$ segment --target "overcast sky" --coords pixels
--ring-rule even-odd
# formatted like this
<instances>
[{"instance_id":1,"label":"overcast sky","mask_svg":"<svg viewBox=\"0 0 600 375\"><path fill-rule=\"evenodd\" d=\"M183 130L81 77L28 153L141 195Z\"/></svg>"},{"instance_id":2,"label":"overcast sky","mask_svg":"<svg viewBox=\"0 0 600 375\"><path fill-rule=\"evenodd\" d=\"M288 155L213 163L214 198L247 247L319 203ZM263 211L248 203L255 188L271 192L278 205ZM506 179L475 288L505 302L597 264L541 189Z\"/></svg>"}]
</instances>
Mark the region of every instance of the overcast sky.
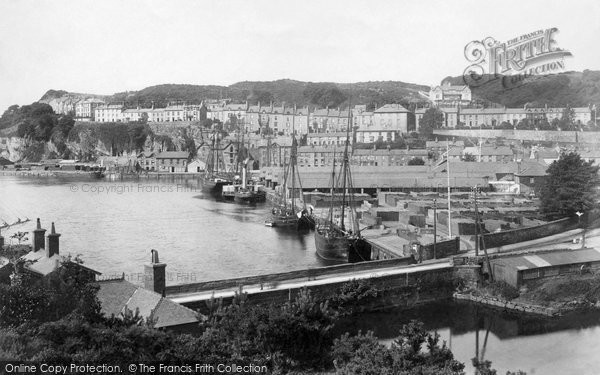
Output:
<instances>
[{"instance_id":1,"label":"overcast sky","mask_svg":"<svg viewBox=\"0 0 600 375\"><path fill-rule=\"evenodd\" d=\"M574 56L565 62L567 70L600 69L600 3L596 0L573 0L568 2L555 0L451 1L385 1L325 0L309 1L242 0L238 1L176 0L143 1L139 0L0 0L0 112L12 104L28 104L37 100L49 89L61 89L74 92L108 94L166 83L210 84L228 85L242 80L272 80L286 78L308 81L353 82L375 80L397 80L422 84L437 84L447 75L461 75L467 64L462 52L467 43L490 36L503 41L540 29L557 27L560 31L555 38L559 47L570 50Z\"/></svg>"}]
</instances>

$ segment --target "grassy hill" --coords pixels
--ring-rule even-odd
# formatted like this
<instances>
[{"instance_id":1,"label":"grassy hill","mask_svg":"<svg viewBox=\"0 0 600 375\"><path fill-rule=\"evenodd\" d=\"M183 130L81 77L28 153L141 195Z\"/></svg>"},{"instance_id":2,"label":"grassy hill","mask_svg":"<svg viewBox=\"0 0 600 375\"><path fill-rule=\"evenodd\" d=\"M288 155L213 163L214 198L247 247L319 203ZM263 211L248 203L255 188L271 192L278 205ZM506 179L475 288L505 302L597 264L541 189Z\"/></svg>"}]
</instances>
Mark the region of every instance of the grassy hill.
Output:
<instances>
[{"instance_id":1,"label":"grassy hill","mask_svg":"<svg viewBox=\"0 0 600 375\"><path fill-rule=\"evenodd\" d=\"M506 88L501 77L479 86L471 86L472 92L477 99L497 103L510 107L523 107L526 103L537 108L546 105L560 107L568 104L574 107L580 107L587 106L591 103L600 104L600 71L586 70L582 72L568 72L552 75L531 77L513 87ZM462 76L445 78L454 84L464 84Z\"/></svg>"},{"instance_id":2,"label":"grassy hill","mask_svg":"<svg viewBox=\"0 0 600 375\"><path fill-rule=\"evenodd\" d=\"M321 82L306 82L289 79L282 79L274 81L245 81L226 86L212 85L166 84L151 86L138 91L122 92L103 98L109 101L126 103L131 106L150 107L153 101L156 107L165 107L169 102L182 101L194 104L199 103L204 99L217 99L228 98L236 102L243 102L267 104L271 102L324 107L346 106L350 100L354 104L364 104L372 108L387 103L400 103L408 107L413 104L425 101L418 91L429 92L428 86L398 81L382 81L347 83ZM496 103L510 107L521 107L526 104L534 106L563 106L567 104L574 106L586 106L591 103L600 103L600 71L586 71L580 72L569 72L552 75L531 77L515 87L508 89L503 85L502 79L496 79L480 86L471 86L475 98L489 104ZM100 97L95 95L70 93L63 90L49 90L40 100L47 102L71 96L82 95ZM445 78L454 84L464 85L462 76Z\"/></svg>"},{"instance_id":3,"label":"grassy hill","mask_svg":"<svg viewBox=\"0 0 600 375\"><path fill-rule=\"evenodd\" d=\"M294 104L301 106L307 105L326 106L344 106L352 96L352 104L360 104L407 103L417 100L423 100L419 96L418 91L429 91L428 86L395 81L348 83L321 82L317 83L299 81L287 79L273 81L247 81L239 82L229 86L174 84L166 84L148 87L136 92L127 92L114 94L109 99L116 102L123 101L134 105L150 106L153 100L156 106L162 107L171 102L179 100L191 103L198 103L204 99L212 99L229 98L236 102L248 101L251 105L260 102L264 104L272 102Z\"/></svg>"}]
</instances>

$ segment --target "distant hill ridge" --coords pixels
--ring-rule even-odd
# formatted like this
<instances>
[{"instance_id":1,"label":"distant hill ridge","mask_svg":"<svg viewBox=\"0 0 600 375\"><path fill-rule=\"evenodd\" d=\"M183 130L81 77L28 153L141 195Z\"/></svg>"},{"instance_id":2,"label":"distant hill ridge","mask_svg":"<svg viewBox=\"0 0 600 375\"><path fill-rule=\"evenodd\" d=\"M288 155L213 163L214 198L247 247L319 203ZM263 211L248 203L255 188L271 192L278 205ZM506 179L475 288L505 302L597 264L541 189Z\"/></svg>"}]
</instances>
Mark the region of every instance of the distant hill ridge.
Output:
<instances>
[{"instance_id":1,"label":"distant hill ridge","mask_svg":"<svg viewBox=\"0 0 600 375\"><path fill-rule=\"evenodd\" d=\"M585 70L581 72L572 71L558 74L548 75L532 76L508 88L504 86L502 76L497 79L488 75L489 81L479 86L471 86L472 93L474 98L511 107L522 107L526 105L533 107L542 107L546 105L550 107L561 107L568 105L575 107L583 107L594 103L600 106L600 71ZM447 77L442 81L448 81L454 85L465 85L462 75L455 77Z\"/></svg>"},{"instance_id":2,"label":"distant hill ridge","mask_svg":"<svg viewBox=\"0 0 600 375\"><path fill-rule=\"evenodd\" d=\"M419 92L429 92L429 86L399 81L381 81L346 83L322 82L306 82L289 79L281 79L273 81L243 81L228 86L180 84L164 84L147 87L138 91L122 92L107 96L90 94L72 93L62 90L48 90L39 101L47 103L54 101L67 101L71 102L88 97L101 98L110 102L124 102L131 106L141 105L148 108L153 102L156 107L165 107L169 102L182 101L192 104L196 104L205 99L230 99L235 102L249 102L252 106L259 102L266 106L272 102L279 104L284 103L301 106L310 105L321 107L334 107L360 104L366 105L372 108L387 103L399 103L409 107L413 104L427 101ZM536 106L563 106L568 104L572 106L586 106L592 103L600 103L600 71L586 70L582 72L570 72L529 78L522 84L507 90L500 79L493 80L480 86L471 86L473 97L489 104L495 103L509 107ZM450 77L443 79L457 85L465 85L462 76Z\"/></svg>"},{"instance_id":3,"label":"distant hill ridge","mask_svg":"<svg viewBox=\"0 0 600 375\"><path fill-rule=\"evenodd\" d=\"M381 105L385 103L402 103L407 104L413 101L423 101L423 97L419 95L419 91L428 91L430 86L394 81L358 82L360 83L306 82L288 79L283 79L274 81L245 81L236 83L229 86L209 85L175 84L164 84L147 87L138 91L131 91L118 93L108 96L73 93L63 90L48 90L39 101L47 103L53 100L64 99L81 99L89 97L101 97L108 101L115 102L125 102L131 105L149 106L154 102L155 106L160 107L166 106L169 102L182 101L193 104L206 99L230 99L235 102L243 102L248 101L251 105L261 102L264 106L271 102L278 103L296 104L300 106L309 105L334 107L346 104L351 97L352 104L362 104Z\"/></svg>"}]
</instances>

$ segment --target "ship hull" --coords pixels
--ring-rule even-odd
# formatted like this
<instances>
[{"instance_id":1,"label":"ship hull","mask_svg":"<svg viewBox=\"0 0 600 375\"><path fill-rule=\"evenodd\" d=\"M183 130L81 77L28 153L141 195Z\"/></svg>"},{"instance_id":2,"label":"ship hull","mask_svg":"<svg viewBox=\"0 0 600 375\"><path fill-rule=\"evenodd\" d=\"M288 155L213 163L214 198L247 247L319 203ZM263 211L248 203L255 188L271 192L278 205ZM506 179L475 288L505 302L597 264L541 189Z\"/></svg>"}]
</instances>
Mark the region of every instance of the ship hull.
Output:
<instances>
[{"instance_id":1,"label":"ship hull","mask_svg":"<svg viewBox=\"0 0 600 375\"><path fill-rule=\"evenodd\" d=\"M222 194L223 186L232 184L230 183L232 182L224 180L204 179L202 182L202 191L209 194L216 196L221 196Z\"/></svg>"},{"instance_id":2,"label":"ship hull","mask_svg":"<svg viewBox=\"0 0 600 375\"><path fill-rule=\"evenodd\" d=\"M350 240L345 236L339 233L317 229L315 232L315 244L317 255L326 260L345 262L348 262L348 251L350 244Z\"/></svg>"},{"instance_id":3,"label":"ship hull","mask_svg":"<svg viewBox=\"0 0 600 375\"><path fill-rule=\"evenodd\" d=\"M349 237L339 232L322 230L317 229L315 232L315 244L317 253L322 259L352 263L367 261L371 260L371 246L364 238Z\"/></svg>"},{"instance_id":4,"label":"ship hull","mask_svg":"<svg viewBox=\"0 0 600 375\"><path fill-rule=\"evenodd\" d=\"M257 200L257 195L251 192L236 192L234 195L234 200L236 203L245 204L252 204L256 202Z\"/></svg>"}]
</instances>

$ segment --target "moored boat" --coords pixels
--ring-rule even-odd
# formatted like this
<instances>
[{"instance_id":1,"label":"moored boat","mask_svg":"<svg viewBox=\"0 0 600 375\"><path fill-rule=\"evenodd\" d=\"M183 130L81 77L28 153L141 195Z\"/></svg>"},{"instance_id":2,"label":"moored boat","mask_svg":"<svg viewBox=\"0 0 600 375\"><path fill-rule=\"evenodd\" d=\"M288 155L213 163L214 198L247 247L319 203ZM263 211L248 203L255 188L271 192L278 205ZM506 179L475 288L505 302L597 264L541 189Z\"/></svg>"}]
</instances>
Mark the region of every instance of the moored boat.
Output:
<instances>
[{"instance_id":1,"label":"moored boat","mask_svg":"<svg viewBox=\"0 0 600 375\"><path fill-rule=\"evenodd\" d=\"M232 184L232 180L229 176L222 172L221 165L220 154L223 150L219 148L219 133L215 132L212 137L212 142L206 164L206 170L201 180L202 190L205 193L210 194L216 197L221 197L222 194L223 186Z\"/></svg>"},{"instance_id":2,"label":"moored boat","mask_svg":"<svg viewBox=\"0 0 600 375\"><path fill-rule=\"evenodd\" d=\"M272 208L271 216L265 220L265 225L270 227L291 228L295 228L299 230L309 229L313 229L315 225L314 219L307 209L303 197L302 189L299 174L297 168L297 142L295 136L292 135L292 143L290 155L290 163L284 170L284 180L281 191L280 202ZM296 204L298 198L301 202L302 206ZM288 203L288 189L290 197Z\"/></svg>"},{"instance_id":3,"label":"moored boat","mask_svg":"<svg viewBox=\"0 0 600 375\"><path fill-rule=\"evenodd\" d=\"M340 172L342 178L336 178L336 164L334 155L331 179L331 203L327 217L317 222L315 233L315 245L317 254L323 259L347 262L357 262L370 260L371 250L370 244L362 238L354 209L352 181L349 159L349 125L346 131L346 139ZM340 189L342 198L339 208L334 207L336 189ZM352 125L350 109L348 110L348 123Z\"/></svg>"}]
</instances>

